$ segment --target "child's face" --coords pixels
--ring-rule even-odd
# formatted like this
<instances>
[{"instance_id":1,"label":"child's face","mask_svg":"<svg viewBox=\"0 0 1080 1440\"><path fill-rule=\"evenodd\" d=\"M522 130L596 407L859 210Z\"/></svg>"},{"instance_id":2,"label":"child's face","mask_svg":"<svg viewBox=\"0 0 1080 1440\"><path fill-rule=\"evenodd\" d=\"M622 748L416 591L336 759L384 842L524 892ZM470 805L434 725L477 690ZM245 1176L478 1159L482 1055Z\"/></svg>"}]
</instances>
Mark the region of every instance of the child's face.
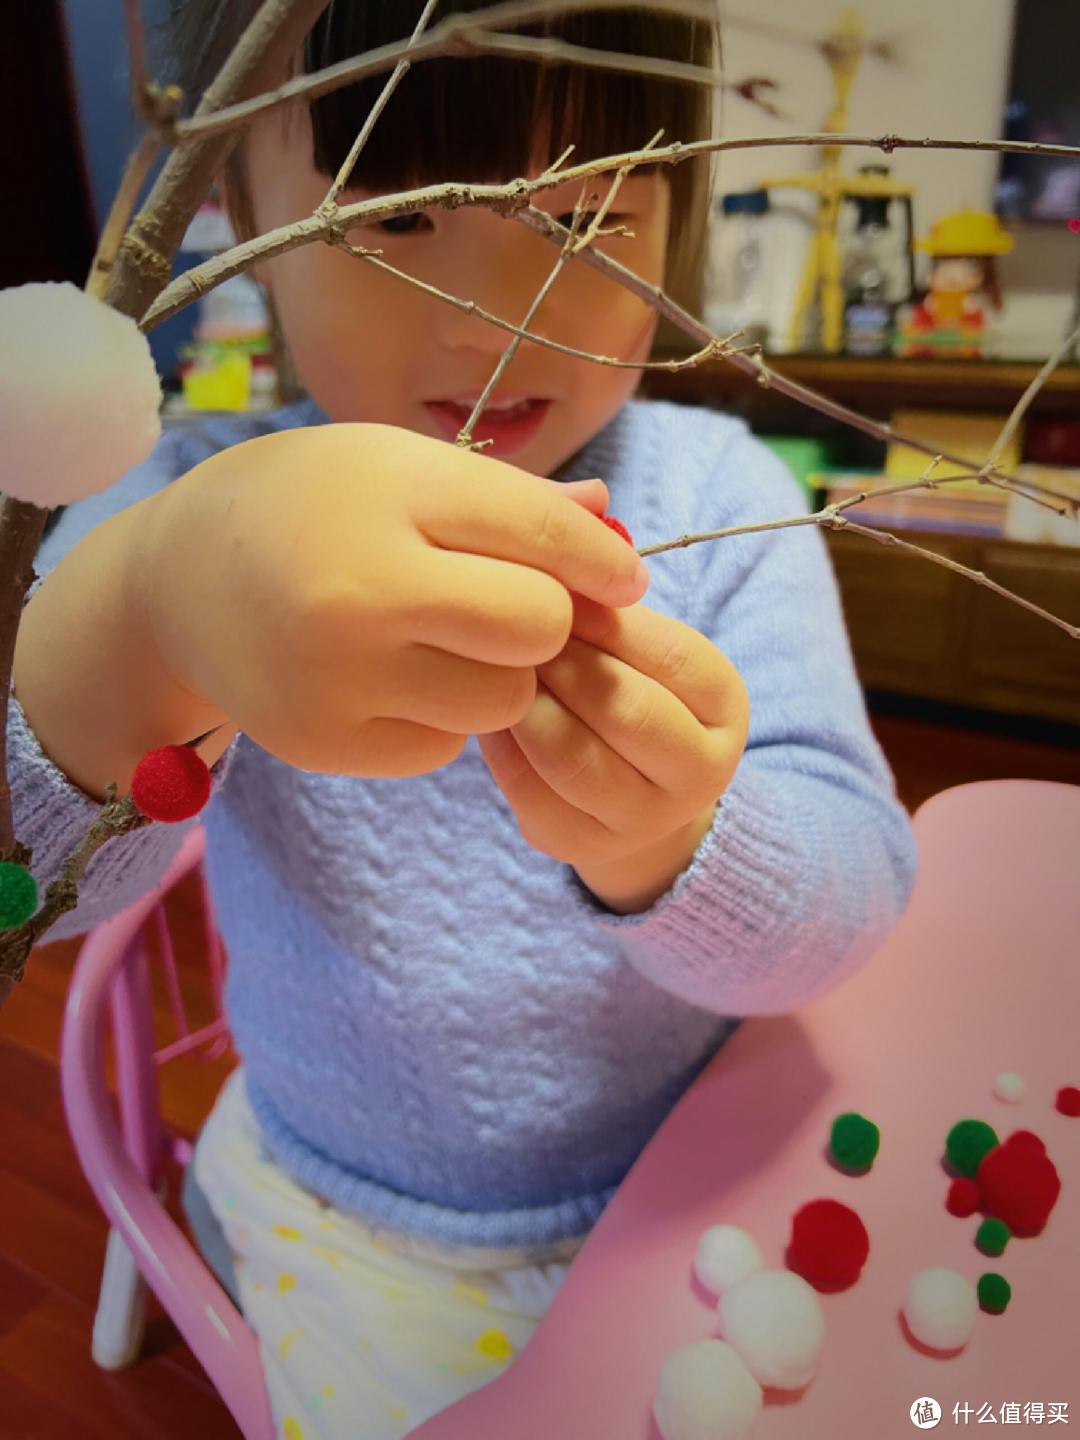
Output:
<instances>
[{"instance_id":1,"label":"child's face","mask_svg":"<svg viewBox=\"0 0 1080 1440\"><path fill-rule=\"evenodd\" d=\"M257 272L272 291L301 382L333 421L379 422L452 441L513 336L325 243L312 243L274 259ZM453 211L437 209L393 223L397 230L373 226L350 230L348 242L381 251L387 263L518 326L557 259L560 250L520 225L477 206ZM528 402L519 418L479 420L472 439L495 438L484 451L537 475L549 476L606 425L635 389L641 370L601 366L523 341L493 394ZM622 360L643 361L649 354L657 317L653 310L620 286L578 261L568 262L531 323L531 330L570 347ZM330 182L312 167L309 119L301 110L285 125L273 114L254 126L248 144L248 163L256 225L260 232L309 216L324 198ZM602 249L655 285L663 281L668 221L668 180L663 174L629 175L603 225L626 224L635 237L601 239ZM566 224L581 191L580 183L543 192L536 204ZM343 204L367 198L368 192L354 187L342 196ZM606 196L611 175L595 179L592 190Z\"/></svg>"}]
</instances>

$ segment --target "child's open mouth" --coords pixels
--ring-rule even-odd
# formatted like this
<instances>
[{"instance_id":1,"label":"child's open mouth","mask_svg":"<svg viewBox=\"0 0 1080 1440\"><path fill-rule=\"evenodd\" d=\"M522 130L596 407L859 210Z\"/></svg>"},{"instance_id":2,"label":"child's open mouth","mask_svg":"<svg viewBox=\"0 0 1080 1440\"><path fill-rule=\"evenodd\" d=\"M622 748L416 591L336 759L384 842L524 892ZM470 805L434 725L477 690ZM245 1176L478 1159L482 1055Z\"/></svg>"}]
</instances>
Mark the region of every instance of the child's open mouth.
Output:
<instances>
[{"instance_id":1,"label":"child's open mouth","mask_svg":"<svg viewBox=\"0 0 1080 1440\"><path fill-rule=\"evenodd\" d=\"M550 399L520 395L494 398L486 404L473 430L473 441L492 440L492 444L486 447L483 454L504 455L519 449L537 432L552 403ZM425 408L448 438L455 439L471 415L478 396L470 400L445 400L425 402Z\"/></svg>"}]
</instances>

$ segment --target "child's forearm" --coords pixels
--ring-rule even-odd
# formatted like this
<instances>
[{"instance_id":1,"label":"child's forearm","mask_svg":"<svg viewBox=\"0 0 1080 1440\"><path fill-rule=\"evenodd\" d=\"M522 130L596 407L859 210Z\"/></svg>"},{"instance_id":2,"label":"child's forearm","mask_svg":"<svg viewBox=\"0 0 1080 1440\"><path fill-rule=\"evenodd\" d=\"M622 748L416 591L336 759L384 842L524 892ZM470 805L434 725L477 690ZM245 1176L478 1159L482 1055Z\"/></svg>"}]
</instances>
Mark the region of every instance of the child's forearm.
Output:
<instances>
[{"instance_id":1,"label":"child's forearm","mask_svg":"<svg viewBox=\"0 0 1080 1440\"><path fill-rule=\"evenodd\" d=\"M148 616L135 581L133 542L146 500L109 518L72 548L35 592L22 613L13 666L14 692L45 755L91 797L104 801L106 786L115 781L119 796L127 794L136 763L147 750L171 743L183 743L228 719L219 709L183 687L166 672L153 642ZM224 752L237 730L228 722L198 748L209 766Z\"/></svg>"}]
</instances>

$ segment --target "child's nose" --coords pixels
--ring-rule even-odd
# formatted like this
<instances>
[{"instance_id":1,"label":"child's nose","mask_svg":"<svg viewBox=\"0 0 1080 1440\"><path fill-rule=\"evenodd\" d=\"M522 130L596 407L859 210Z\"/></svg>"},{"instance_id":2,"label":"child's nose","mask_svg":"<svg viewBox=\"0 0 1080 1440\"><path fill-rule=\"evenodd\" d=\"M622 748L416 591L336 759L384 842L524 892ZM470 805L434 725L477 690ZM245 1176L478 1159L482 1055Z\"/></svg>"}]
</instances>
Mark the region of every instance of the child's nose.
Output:
<instances>
[{"instance_id":1,"label":"child's nose","mask_svg":"<svg viewBox=\"0 0 1080 1440\"><path fill-rule=\"evenodd\" d=\"M478 308L512 325L520 326L558 257L557 248L544 246L546 264L537 264L535 254L527 259L523 252L529 247L508 243L471 256L467 265L462 266L453 286L446 287L459 298L473 301ZM475 312L470 313L442 303L435 321L435 336L445 348L455 350L471 350L493 356L501 355L513 338L512 332L487 320ZM551 326L559 306L557 279L552 291L546 296L529 323L530 331L551 337ZM532 238L522 234L523 241Z\"/></svg>"}]
</instances>

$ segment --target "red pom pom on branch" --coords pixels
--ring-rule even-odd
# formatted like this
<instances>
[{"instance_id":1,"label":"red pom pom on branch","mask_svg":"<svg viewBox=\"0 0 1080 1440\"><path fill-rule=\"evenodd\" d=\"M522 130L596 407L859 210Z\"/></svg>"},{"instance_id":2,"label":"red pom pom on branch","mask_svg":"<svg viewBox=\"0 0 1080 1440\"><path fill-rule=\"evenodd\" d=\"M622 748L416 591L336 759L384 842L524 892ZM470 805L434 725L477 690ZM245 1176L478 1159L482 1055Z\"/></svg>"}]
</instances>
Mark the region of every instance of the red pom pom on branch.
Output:
<instances>
[{"instance_id":1,"label":"red pom pom on branch","mask_svg":"<svg viewBox=\"0 0 1080 1440\"><path fill-rule=\"evenodd\" d=\"M629 531L617 518L611 515L604 515L599 517L607 526L618 534L628 543L633 546L633 541Z\"/></svg>"},{"instance_id":2,"label":"red pom pom on branch","mask_svg":"<svg viewBox=\"0 0 1080 1440\"><path fill-rule=\"evenodd\" d=\"M1065 1086L1058 1091L1055 1102L1055 1108L1062 1114L1071 1118L1080 1118L1080 1088L1073 1086Z\"/></svg>"},{"instance_id":3,"label":"red pom pom on branch","mask_svg":"<svg viewBox=\"0 0 1080 1440\"><path fill-rule=\"evenodd\" d=\"M131 783L131 796L138 809L149 818L167 823L176 823L192 817L204 807L210 795L211 779L208 767L194 750L182 745L170 745L147 752L138 762Z\"/></svg>"}]
</instances>

